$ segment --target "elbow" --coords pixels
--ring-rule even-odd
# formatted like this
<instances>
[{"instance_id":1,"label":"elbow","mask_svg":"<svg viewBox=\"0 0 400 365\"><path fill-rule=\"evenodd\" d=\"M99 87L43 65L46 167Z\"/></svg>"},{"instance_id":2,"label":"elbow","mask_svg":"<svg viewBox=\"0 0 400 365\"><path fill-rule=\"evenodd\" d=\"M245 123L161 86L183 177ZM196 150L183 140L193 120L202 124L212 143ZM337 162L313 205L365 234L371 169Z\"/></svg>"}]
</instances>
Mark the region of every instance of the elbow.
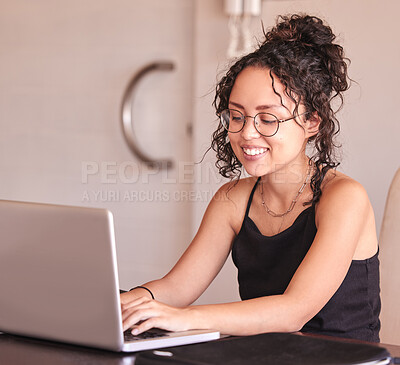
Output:
<instances>
[{"instance_id":1,"label":"elbow","mask_svg":"<svg viewBox=\"0 0 400 365\"><path fill-rule=\"evenodd\" d=\"M298 318L293 317L291 318L287 318L287 322L286 320L284 324L283 322L280 327L278 332L283 332L287 333L298 332L302 329L306 322L305 322Z\"/></svg>"},{"instance_id":2,"label":"elbow","mask_svg":"<svg viewBox=\"0 0 400 365\"><path fill-rule=\"evenodd\" d=\"M289 324L286 332L299 332L303 328L306 323L305 321L300 320L296 320Z\"/></svg>"},{"instance_id":3,"label":"elbow","mask_svg":"<svg viewBox=\"0 0 400 365\"><path fill-rule=\"evenodd\" d=\"M291 315L286 313L284 317L281 317L279 321L273 321L274 323L269 322L263 323L263 328L258 332L275 332L288 333L299 332L307 322L301 316L297 315Z\"/></svg>"},{"instance_id":4,"label":"elbow","mask_svg":"<svg viewBox=\"0 0 400 365\"><path fill-rule=\"evenodd\" d=\"M312 313L309 312L305 313L298 313L292 317L292 320L289 326L290 327L288 332L298 332L302 330L303 328L317 313Z\"/></svg>"},{"instance_id":5,"label":"elbow","mask_svg":"<svg viewBox=\"0 0 400 365\"><path fill-rule=\"evenodd\" d=\"M283 332L298 332L302 330L302 329L306 324L312 317L309 313L306 314L301 312L300 310L296 310L286 316L286 320L284 324Z\"/></svg>"},{"instance_id":6,"label":"elbow","mask_svg":"<svg viewBox=\"0 0 400 365\"><path fill-rule=\"evenodd\" d=\"M286 300L288 299L285 314L285 320L283 325L285 328L284 332L297 332L301 331L306 324L317 314L318 310L315 306L310 303L295 297L291 297L284 294Z\"/></svg>"}]
</instances>

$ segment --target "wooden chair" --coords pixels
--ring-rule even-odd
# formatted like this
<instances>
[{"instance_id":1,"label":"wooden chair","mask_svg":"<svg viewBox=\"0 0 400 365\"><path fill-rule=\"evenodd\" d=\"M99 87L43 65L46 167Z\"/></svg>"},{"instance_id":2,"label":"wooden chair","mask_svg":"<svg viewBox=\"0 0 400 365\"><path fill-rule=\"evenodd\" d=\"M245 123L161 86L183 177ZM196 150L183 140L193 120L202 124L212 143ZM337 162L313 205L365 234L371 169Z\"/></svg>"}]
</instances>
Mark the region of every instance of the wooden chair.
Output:
<instances>
[{"instance_id":1,"label":"wooden chair","mask_svg":"<svg viewBox=\"0 0 400 365\"><path fill-rule=\"evenodd\" d=\"M396 173L391 184L388 194L379 238L380 252L381 297L382 303L382 309L380 318L382 326L380 336L383 343L400 345L400 167Z\"/></svg>"}]
</instances>

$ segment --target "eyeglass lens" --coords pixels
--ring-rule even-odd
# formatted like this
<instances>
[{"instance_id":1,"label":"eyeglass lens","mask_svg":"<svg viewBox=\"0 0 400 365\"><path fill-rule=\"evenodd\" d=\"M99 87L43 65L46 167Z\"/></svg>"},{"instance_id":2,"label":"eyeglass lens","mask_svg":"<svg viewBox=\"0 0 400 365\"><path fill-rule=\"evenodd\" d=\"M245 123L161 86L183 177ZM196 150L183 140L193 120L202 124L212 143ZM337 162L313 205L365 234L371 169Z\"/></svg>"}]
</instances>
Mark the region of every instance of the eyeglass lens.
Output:
<instances>
[{"instance_id":1,"label":"eyeglass lens","mask_svg":"<svg viewBox=\"0 0 400 365\"><path fill-rule=\"evenodd\" d=\"M276 116L272 114L268 113L260 113L253 117L246 117L249 118L254 119L255 127L259 133L265 136L271 136L275 134L278 128L279 122ZM230 132L235 133L239 132L243 129L244 125L246 119L242 113L236 110L232 109L225 109L221 114L220 118L224 128Z\"/></svg>"}]
</instances>

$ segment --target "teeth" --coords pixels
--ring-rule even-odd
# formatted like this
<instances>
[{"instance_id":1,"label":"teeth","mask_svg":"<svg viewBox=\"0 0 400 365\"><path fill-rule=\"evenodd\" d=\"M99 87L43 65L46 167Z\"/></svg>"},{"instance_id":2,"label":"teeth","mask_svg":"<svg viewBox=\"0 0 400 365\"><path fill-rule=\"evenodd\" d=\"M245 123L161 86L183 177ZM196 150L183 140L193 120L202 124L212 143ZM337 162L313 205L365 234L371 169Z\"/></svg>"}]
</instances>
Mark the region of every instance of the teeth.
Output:
<instances>
[{"instance_id":1,"label":"teeth","mask_svg":"<svg viewBox=\"0 0 400 365\"><path fill-rule=\"evenodd\" d=\"M244 152L249 155L253 156L256 155L261 154L267 151L267 149L263 148L254 148L256 149L243 148Z\"/></svg>"}]
</instances>

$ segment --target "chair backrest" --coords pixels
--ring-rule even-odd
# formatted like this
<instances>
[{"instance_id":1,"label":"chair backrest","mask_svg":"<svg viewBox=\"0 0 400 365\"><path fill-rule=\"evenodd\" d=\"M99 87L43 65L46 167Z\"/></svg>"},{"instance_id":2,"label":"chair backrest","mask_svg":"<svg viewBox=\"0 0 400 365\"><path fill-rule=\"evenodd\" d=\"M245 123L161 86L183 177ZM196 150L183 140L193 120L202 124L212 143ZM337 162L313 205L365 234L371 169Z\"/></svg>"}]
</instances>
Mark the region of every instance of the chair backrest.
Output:
<instances>
[{"instance_id":1,"label":"chair backrest","mask_svg":"<svg viewBox=\"0 0 400 365\"><path fill-rule=\"evenodd\" d=\"M382 307L381 318L382 327L380 335L381 342L400 345L400 167L396 173L391 184L387 197L385 209L379 240L380 247L381 277L381 293Z\"/></svg>"}]
</instances>

